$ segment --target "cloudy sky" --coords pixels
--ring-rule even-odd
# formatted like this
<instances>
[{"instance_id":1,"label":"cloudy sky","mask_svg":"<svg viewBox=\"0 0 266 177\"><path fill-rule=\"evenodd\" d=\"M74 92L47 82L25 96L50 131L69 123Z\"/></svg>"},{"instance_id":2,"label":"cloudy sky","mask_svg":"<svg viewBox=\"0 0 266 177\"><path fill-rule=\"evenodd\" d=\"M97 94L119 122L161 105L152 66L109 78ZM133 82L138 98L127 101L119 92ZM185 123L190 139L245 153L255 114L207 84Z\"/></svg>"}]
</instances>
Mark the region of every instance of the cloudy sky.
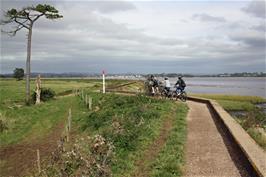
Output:
<instances>
[{"instance_id":1,"label":"cloudy sky","mask_svg":"<svg viewBox=\"0 0 266 177\"><path fill-rule=\"evenodd\" d=\"M34 24L32 44L32 72L53 72L57 73L68 72L75 72L98 73L103 69L110 73L167 73L172 72L181 73L213 73L236 72L265 72L265 1L254 1L250 0L234 1L224 0L202 1L198 0L178 1L83 1L61 0L57 1L38 1L38 3L47 3L55 6L65 18L53 21L42 18ZM11 73L15 67L25 67L27 41L26 40L26 30L20 30L15 37L10 37L5 34L1 33L1 73ZM13 7L19 8L37 4L36 1L23 1L1 0L1 20L4 11ZM8 26L0 27L7 30Z\"/></svg>"}]
</instances>

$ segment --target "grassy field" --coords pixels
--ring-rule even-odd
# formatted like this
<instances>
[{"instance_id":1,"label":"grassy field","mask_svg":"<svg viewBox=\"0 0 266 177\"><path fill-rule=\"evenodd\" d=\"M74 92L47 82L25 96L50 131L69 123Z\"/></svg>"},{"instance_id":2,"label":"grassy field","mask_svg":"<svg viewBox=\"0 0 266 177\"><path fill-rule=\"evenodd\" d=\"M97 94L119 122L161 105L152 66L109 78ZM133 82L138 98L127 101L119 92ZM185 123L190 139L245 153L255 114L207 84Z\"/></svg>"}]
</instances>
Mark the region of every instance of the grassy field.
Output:
<instances>
[{"instance_id":1,"label":"grassy field","mask_svg":"<svg viewBox=\"0 0 266 177\"><path fill-rule=\"evenodd\" d=\"M80 162L80 157L87 159L86 162L93 160L101 164L97 164L104 168L98 169L95 163L89 165L94 168L90 170L94 175L103 173L110 174L114 176L131 176L134 172L140 168L137 162L143 159L143 154L158 138L162 132L163 123L170 118L172 122L169 137L162 148L151 161L149 159L145 165L149 170L146 172L153 176L157 176L166 172L171 176L181 176L184 162L183 152L186 134L186 129L185 118L187 111L187 107L183 104L178 104L165 100L159 100L151 99L141 95L136 97L108 94L103 95L95 92L101 88L101 80L45 79L42 80L42 86L48 88L55 90L57 97L54 99L43 103L39 105L33 105L27 106L24 104L25 88L25 82L11 79L0 79L0 94L1 98L0 105L0 117L3 130L0 134L1 147L15 147L19 145L35 143L36 144L41 143L43 139L49 141L49 135L61 124L66 125L68 113L68 109L72 108L72 128L74 139L69 143L64 144L69 151L61 152L59 156L63 163L54 162L52 167L43 162L44 170L42 172L49 176L54 176L63 168L65 173L69 175L76 175L81 174L85 161ZM64 95L77 88L84 89L84 94L89 94L93 101L93 109L89 111L81 97ZM125 86L120 90L135 91L139 91L142 87L142 81L129 85ZM126 80L107 80L107 87L113 87L131 82ZM106 146L99 152L92 148L98 140L102 140ZM83 155L76 159L71 156L69 158L69 153L77 151L77 146L81 149L78 152ZM7 164L12 164L5 158L0 164L1 169L7 169ZM65 130L63 125L61 133L65 136ZM33 80L30 87L34 88ZM150 167L155 167L156 170L151 170ZM23 163L28 163L26 158ZM105 168L107 171L100 171ZM108 155L110 150L112 155ZM74 164L69 164L70 160Z\"/></svg>"},{"instance_id":2,"label":"grassy field","mask_svg":"<svg viewBox=\"0 0 266 177\"><path fill-rule=\"evenodd\" d=\"M261 103L265 103L266 99L260 97L252 96L242 96L222 95L218 95L198 94L194 94L193 96L201 97L215 100L227 111L234 117L237 122L241 124L241 125L258 144L265 150L266 150L266 117L265 113L262 108L260 108L256 105ZM242 114L237 114L237 113L241 113Z\"/></svg>"},{"instance_id":3,"label":"grassy field","mask_svg":"<svg viewBox=\"0 0 266 177\"><path fill-rule=\"evenodd\" d=\"M6 128L0 135L1 145L5 145L18 142L24 139L28 139L28 136L32 136L32 134L37 137L47 133L63 118L66 117L68 108L72 107L73 104L78 109L73 98L65 98L52 100L40 105L25 106L24 102L25 94L25 82L8 79L6 80L2 79L0 82L0 94L1 98L0 105L0 117ZM51 88L58 94L74 88L91 88L96 89L95 85L100 84L100 81L92 81L52 80L48 80L42 79L42 86L44 87ZM31 84L31 88L34 89L34 83L32 80ZM38 133L34 132L38 131Z\"/></svg>"}]
</instances>

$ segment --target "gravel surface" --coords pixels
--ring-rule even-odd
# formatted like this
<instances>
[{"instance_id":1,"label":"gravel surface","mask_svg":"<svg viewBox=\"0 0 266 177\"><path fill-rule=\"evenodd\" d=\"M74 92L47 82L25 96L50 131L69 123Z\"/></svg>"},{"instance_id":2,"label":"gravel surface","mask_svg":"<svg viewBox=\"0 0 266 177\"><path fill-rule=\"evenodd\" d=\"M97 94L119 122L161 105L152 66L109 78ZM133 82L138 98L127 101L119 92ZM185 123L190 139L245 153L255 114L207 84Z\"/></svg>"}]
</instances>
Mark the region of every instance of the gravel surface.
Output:
<instances>
[{"instance_id":1,"label":"gravel surface","mask_svg":"<svg viewBox=\"0 0 266 177\"><path fill-rule=\"evenodd\" d=\"M227 137L223 135L222 129L216 124L206 104L188 101L188 105L190 109L188 115L187 119L188 129L188 133L186 147L186 153L185 151L186 158L185 175L183 176L190 177L208 176L215 177L240 177L249 176L241 162L238 152L233 149L230 145L230 141Z\"/></svg>"}]
</instances>

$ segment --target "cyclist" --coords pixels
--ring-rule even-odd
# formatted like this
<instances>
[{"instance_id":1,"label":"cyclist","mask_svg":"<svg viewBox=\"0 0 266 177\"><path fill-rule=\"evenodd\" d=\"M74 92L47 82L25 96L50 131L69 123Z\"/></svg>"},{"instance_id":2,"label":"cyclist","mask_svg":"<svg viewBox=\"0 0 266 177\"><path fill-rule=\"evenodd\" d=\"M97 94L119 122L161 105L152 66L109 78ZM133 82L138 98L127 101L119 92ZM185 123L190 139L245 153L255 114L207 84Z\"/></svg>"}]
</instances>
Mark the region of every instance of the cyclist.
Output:
<instances>
[{"instance_id":1,"label":"cyclist","mask_svg":"<svg viewBox=\"0 0 266 177\"><path fill-rule=\"evenodd\" d=\"M153 77L153 85L154 91L155 93L159 93L159 80L155 77Z\"/></svg>"},{"instance_id":2,"label":"cyclist","mask_svg":"<svg viewBox=\"0 0 266 177\"><path fill-rule=\"evenodd\" d=\"M165 89L167 92L167 94L169 94L171 85L170 82L167 77L164 79L164 83Z\"/></svg>"},{"instance_id":3,"label":"cyclist","mask_svg":"<svg viewBox=\"0 0 266 177\"><path fill-rule=\"evenodd\" d=\"M179 96L184 90L186 86L186 84L184 80L183 81L182 76L178 76L178 79L175 85L176 89L176 93L177 91Z\"/></svg>"},{"instance_id":4,"label":"cyclist","mask_svg":"<svg viewBox=\"0 0 266 177\"><path fill-rule=\"evenodd\" d=\"M156 85L158 88L157 84L158 86L157 82L158 83L156 79L152 74L149 80L150 80L150 83L152 95L156 95L155 94Z\"/></svg>"}]
</instances>

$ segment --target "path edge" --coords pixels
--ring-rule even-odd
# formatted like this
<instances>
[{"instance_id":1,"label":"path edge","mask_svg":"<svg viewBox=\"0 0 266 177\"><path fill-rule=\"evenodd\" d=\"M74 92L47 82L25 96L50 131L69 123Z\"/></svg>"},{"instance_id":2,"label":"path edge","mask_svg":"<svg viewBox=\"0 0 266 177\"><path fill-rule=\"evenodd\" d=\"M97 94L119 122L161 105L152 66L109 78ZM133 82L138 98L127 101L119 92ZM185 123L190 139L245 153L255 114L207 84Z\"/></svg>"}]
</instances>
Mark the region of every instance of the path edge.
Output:
<instances>
[{"instance_id":1,"label":"path edge","mask_svg":"<svg viewBox=\"0 0 266 177\"><path fill-rule=\"evenodd\" d=\"M242 152L250 164L256 174L261 177L266 177L266 153L248 134L231 116L231 115L224 110L215 100L202 98L198 97L193 97L189 96L188 99L192 101L204 103L208 105L208 106L213 112L216 116L224 125L228 132Z\"/></svg>"}]
</instances>

